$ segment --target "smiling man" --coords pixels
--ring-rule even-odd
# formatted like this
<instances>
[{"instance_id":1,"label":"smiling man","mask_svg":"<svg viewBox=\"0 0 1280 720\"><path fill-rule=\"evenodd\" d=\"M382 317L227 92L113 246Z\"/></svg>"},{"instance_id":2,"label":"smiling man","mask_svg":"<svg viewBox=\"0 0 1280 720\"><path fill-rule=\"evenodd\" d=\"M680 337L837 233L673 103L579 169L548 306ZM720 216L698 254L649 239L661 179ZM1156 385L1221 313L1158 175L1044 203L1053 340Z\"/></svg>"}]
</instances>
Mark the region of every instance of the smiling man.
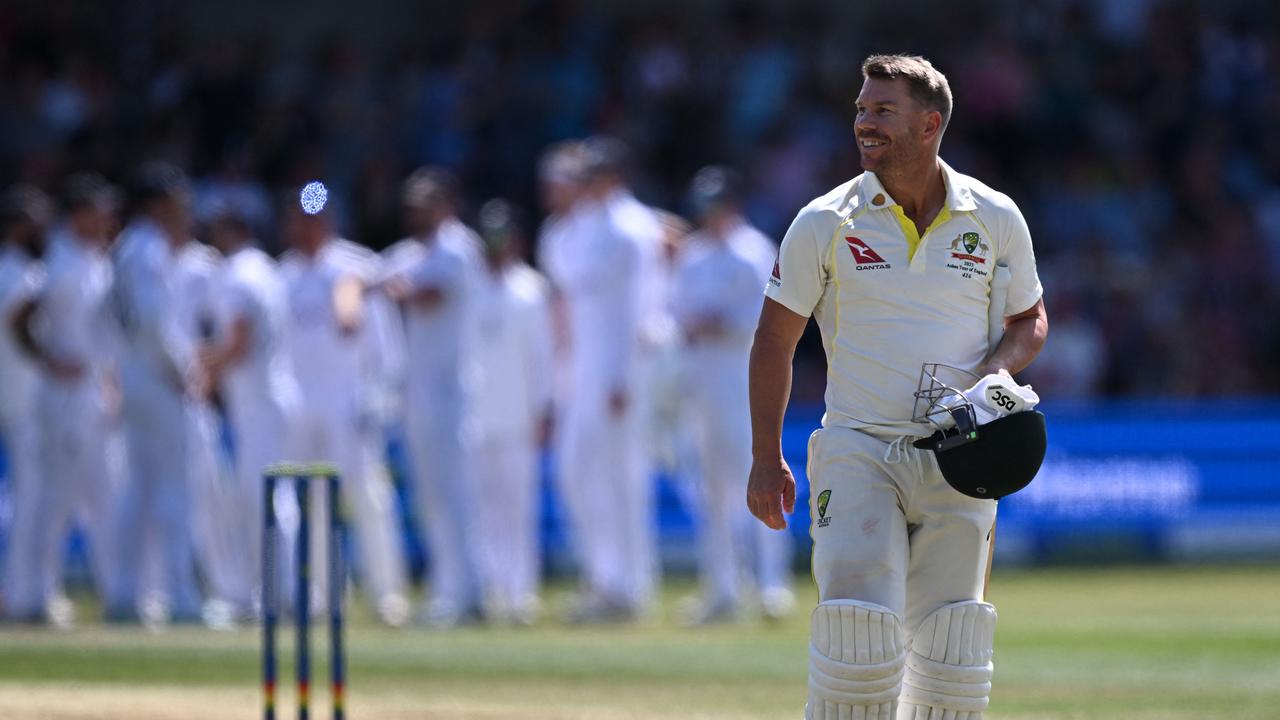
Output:
<instances>
[{"instance_id":1,"label":"smiling man","mask_svg":"<svg viewBox=\"0 0 1280 720\"><path fill-rule=\"evenodd\" d=\"M950 168L937 155L951 113L952 97L946 78L921 56L877 55L865 60L855 128L864 173L810 203L798 215L784 239L755 336L750 368L753 453L747 500L752 513L771 528L783 529L795 502L795 482L781 452L781 427L791 384L791 359L810 315L818 320L829 365L822 427L810 438L808 465L813 520L813 572L821 597L812 619L807 719L843 718L980 720L989 700L995 609L982 601L985 569L996 512L995 502L963 496L944 481L933 453L913 447L908 440L932 434L933 427L913 420L913 395L923 362L942 362L979 375L1019 372L1042 348L1048 327L1028 227L1011 199ZM993 349L988 345L990 285L995 265L1007 265L1012 277L1006 297L1003 338Z\"/></svg>"}]
</instances>

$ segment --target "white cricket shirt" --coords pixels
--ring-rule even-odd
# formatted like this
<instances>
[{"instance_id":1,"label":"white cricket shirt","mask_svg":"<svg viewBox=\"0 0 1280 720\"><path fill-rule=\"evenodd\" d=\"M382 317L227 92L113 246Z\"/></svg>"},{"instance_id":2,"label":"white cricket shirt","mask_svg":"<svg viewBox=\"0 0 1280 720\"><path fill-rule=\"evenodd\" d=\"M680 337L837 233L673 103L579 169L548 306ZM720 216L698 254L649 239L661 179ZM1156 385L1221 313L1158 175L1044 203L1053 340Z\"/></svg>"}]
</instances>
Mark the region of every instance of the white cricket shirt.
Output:
<instances>
[{"instance_id":1,"label":"white cricket shirt","mask_svg":"<svg viewBox=\"0 0 1280 720\"><path fill-rule=\"evenodd\" d=\"M229 327L241 318L246 318L252 327L247 355L227 371L225 381L229 404L235 408L259 407L263 401L287 396L292 387L292 377L285 342L289 319L287 290L274 262L266 253L255 247L244 247L230 255L223 266L220 280L222 323Z\"/></svg>"},{"instance_id":2,"label":"white cricket shirt","mask_svg":"<svg viewBox=\"0 0 1280 720\"><path fill-rule=\"evenodd\" d=\"M497 273L487 270L481 275L476 289L477 345L475 355L480 382L476 384L474 398L476 427L481 440L487 442L503 441L516 437L520 443L530 442L538 425L551 403L552 345L548 283L540 274L521 262L503 268Z\"/></svg>"},{"instance_id":3,"label":"white cricket shirt","mask_svg":"<svg viewBox=\"0 0 1280 720\"><path fill-rule=\"evenodd\" d=\"M19 346L9 327L14 315L26 301L35 296L42 282L40 265L18 249L6 244L0 247L0 398L4 398L0 410L7 417L19 418L29 411L37 377L37 369L34 363Z\"/></svg>"},{"instance_id":4,"label":"white cricket shirt","mask_svg":"<svg viewBox=\"0 0 1280 720\"><path fill-rule=\"evenodd\" d=\"M816 318L823 338L828 367L823 425L855 428L883 437L930 434L930 426L911 422L914 394L923 362L941 362L974 371L988 355L988 305L992 269L997 261L1008 263L1012 277L1004 315L1014 315L1032 307L1042 294L1028 228L1016 205L1006 196L940 162L947 193L944 209L910 252L915 230L874 174L868 171L812 202L799 213L782 242L777 268L765 294L795 313Z\"/></svg>"}]
</instances>

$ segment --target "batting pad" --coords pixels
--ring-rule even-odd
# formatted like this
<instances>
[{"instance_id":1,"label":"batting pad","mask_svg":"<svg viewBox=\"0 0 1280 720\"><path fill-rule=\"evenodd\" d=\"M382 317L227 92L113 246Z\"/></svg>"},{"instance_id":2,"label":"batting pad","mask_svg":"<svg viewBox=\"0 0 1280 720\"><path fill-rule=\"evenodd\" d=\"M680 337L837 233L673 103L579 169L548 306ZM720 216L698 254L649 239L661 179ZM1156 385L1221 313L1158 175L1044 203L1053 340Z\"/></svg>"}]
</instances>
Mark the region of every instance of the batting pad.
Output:
<instances>
[{"instance_id":1,"label":"batting pad","mask_svg":"<svg viewBox=\"0 0 1280 720\"><path fill-rule=\"evenodd\" d=\"M933 612L921 625L914 636L907 656L903 690L897 720L980 720L988 704L993 672L992 660L994 632L997 616L993 605L976 601L966 601L946 605Z\"/></svg>"},{"instance_id":2,"label":"batting pad","mask_svg":"<svg viewBox=\"0 0 1280 720\"><path fill-rule=\"evenodd\" d=\"M812 613L809 673L809 694L805 720L893 720L902 681L906 656L903 631L899 617L888 608L871 603L851 600L835 600L820 603Z\"/></svg>"}]
</instances>

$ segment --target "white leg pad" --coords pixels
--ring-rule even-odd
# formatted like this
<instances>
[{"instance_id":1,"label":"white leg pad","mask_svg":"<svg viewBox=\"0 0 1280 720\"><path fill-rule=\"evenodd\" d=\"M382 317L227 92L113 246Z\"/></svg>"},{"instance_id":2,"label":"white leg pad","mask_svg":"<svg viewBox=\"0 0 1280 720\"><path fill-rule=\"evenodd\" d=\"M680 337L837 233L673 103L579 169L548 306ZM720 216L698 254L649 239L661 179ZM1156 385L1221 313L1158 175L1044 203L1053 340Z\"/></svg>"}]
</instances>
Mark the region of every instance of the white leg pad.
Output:
<instances>
[{"instance_id":1,"label":"white leg pad","mask_svg":"<svg viewBox=\"0 0 1280 720\"><path fill-rule=\"evenodd\" d=\"M820 603L812 614L809 673L809 691L806 720L894 720L906 659L904 636L900 618L885 606L853 600L836 600Z\"/></svg>"},{"instance_id":2,"label":"white leg pad","mask_svg":"<svg viewBox=\"0 0 1280 720\"><path fill-rule=\"evenodd\" d=\"M946 605L935 611L924 621L914 635L907 655L901 702L896 720L980 720L988 704L993 672L992 660L994 633L997 616L993 605L975 601L966 601Z\"/></svg>"}]
</instances>

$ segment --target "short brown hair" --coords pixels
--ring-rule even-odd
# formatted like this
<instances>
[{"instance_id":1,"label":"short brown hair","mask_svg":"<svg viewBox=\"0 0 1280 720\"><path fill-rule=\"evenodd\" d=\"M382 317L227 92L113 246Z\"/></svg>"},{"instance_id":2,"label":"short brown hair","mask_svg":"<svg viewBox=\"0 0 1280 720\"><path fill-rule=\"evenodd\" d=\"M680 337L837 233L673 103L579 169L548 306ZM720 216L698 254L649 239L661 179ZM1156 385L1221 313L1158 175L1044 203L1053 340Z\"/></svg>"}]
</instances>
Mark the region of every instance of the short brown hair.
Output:
<instances>
[{"instance_id":1,"label":"short brown hair","mask_svg":"<svg viewBox=\"0 0 1280 720\"><path fill-rule=\"evenodd\" d=\"M862 65L863 78L894 79L902 78L907 82L910 94L918 103L929 109L940 113L942 120L942 130L947 127L951 115L953 102L949 84L945 76L933 66L931 62L922 56L897 54L893 55L873 55L867 58Z\"/></svg>"}]
</instances>

